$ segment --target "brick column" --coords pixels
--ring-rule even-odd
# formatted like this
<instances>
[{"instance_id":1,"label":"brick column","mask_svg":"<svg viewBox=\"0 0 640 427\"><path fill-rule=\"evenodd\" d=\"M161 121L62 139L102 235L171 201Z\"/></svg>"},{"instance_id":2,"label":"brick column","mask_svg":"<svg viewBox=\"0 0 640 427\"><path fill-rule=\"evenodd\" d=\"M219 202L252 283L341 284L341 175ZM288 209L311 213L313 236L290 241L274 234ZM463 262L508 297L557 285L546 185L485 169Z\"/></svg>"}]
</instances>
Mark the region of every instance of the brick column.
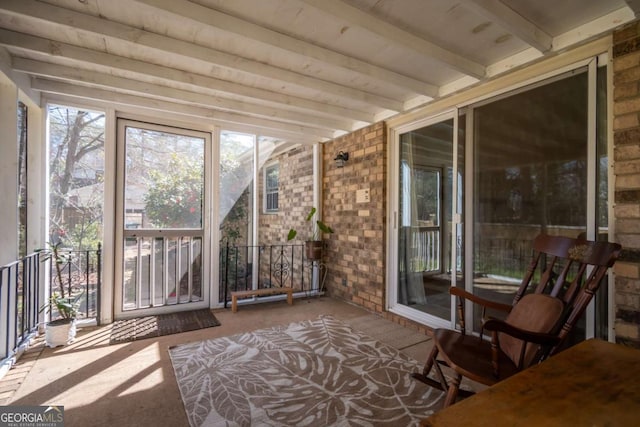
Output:
<instances>
[{"instance_id":1,"label":"brick column","mask_svg":"<svg viewBox=\"0 0 640 427\"><path fill-rule=\"evenodd\" d=\"M325 258L328 268L326 283L327 291L332 295L355 303L380 314L384 311L386 242L385 238L386 214L386 130L383 121L372 125L326 143L323 148L323 219L335 230L335 234L324 236L328 246ZM343 168L337 168L333 159L339 151L349 152L349 160ZM357 203L357 190L369 190L370 202Z\"/></svg>"},{"instance_id":2,"label":"brick column","mask_svg":"<svg viewBox=\"0 0 640 427\"><path fill-rule=\"evenodd\" d=\"M615 330L616 341L640 348L640 22L636 21L614 33L613 60L614 84L614 126L615 222L616 240L623 245L623 255L616 265L615 300L616 315Z\"/></svg>"}]
</instances>

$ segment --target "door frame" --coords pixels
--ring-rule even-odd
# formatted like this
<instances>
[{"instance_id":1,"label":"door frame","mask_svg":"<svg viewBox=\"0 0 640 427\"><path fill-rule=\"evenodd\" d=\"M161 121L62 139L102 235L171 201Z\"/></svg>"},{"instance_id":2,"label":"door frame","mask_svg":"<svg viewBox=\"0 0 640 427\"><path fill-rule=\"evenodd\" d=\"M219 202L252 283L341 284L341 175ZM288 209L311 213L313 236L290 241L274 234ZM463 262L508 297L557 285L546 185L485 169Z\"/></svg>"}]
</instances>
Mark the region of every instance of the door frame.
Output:
<instances>
[{"instance_id":1,"label":"door frame","mask_svg":"<svg viewBox=\"0 0 640 427\"><path fill-rule=\"evenodd\" d=\"M452 319L443 319L398 303L398 269L399 257L398 252L399 230L399 193L400 171L399 165L400 157L400 135L407 132L442 122L446 120L453 120L454 127L452 144L453 170L458 171L458 158L457 154L458 138L458 108L453 108L438 114L420 119L397 127L389 128L388 180L387 185L389 199L387 217L387 240L388 254L386 264L387 277L386 298L386 309L391 312L420 323L436 327L452 328L455 320L453 298L452 300ZM453 216L451 238L451 266L455 265L454 261L457 256L456 240L458 227L456 226L461 216L454 213L458 212L456 193L456 189L458 185L457 174L454 173L451 194L445 197L442 193L440 197L451 202ZM452 285L455 285L456 274L452 274ZM440 260L444 263L445 253Z\"/></svg>"},{"instance_id":2,"label":"door frame","mask_svg":"<svg viewBox=\"0 0 640 427\"><path fill-rule=\"evenodd\" d=\"M210 307L210 296L213 291L210 286L211 280L211 220L210 216L212 199L211 186L211 160L213 139L211 133L202 130L185 128L166 124L154 123L133 118L117 117L116 122L116 201L114 213L115 217L115 253L113 289L113 311L115 320L148 315L153 315L185 311ZM125 129L129 126L157 131L192 136L204 139L204 181L202 215L201 249L202 271L201 300L196 302L180 303L147 308L128 310L123 310L123 306L124 242L125 235L124 228L125 170L124 166L125 156ZM185 230L184 236L190 236L194 234L193 230ZM149 235L149 231L142 229L139 234L143 236ZM167 235L175 235L175 230L171 230Z\"/></svg>"}]
</instances>

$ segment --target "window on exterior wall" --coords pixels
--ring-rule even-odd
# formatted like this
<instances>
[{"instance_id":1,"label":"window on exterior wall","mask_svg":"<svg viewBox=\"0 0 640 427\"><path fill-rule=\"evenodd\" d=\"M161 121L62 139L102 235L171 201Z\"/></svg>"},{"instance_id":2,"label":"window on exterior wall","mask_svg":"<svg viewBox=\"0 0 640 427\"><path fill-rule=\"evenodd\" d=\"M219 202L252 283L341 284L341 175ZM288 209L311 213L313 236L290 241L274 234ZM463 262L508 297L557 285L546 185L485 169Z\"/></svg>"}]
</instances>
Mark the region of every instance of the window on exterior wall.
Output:
<instances>
[{"instance_id":1,"label":"window on exterior wall","mask_svg":"<svg viewBox=\"0 0 640 427\"><path fill-rule=\"evenodd\" d=\"M265 167L265 177L264 181L265 185L264 192L264 204L266 213L273 213L278 212L279 172L279 164L277 163Z\"/></svg>"},{"instance_id":2,"label":"window on exterior wall","mask_svg":"<svg viewBox=\"0 0 640 427\"><path fill-rule=\"evenodd\" d=\"M27 238L27 150L27 106L23 103L19 101L17 112L18 157L18 217L19 221L18 226L18 259L27 255L27 250L26 246Z\"/></svg>"}]
</instances>

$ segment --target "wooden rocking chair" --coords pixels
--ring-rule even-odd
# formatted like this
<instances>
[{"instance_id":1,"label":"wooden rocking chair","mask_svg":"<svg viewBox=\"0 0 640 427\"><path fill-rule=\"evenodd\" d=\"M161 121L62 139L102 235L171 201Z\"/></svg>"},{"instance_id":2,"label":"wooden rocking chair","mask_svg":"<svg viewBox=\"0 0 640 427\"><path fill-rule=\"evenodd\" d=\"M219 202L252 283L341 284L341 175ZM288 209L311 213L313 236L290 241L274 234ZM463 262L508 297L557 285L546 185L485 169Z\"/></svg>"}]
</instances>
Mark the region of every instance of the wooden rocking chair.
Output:
<instances>
[{"instance_id":1,"label":"wooden rocking chair","mask_svg":"<svg viewBox=\"0 0 640 427\"><path fill-rule=\"evenodd\" d=\"M413 374L414 378L447 392L445 400L445 407L454 403L458 395L467 396L473 393L459 388L463 376L486 385L492 385L560 351L569 334L584 312L607 272L619 255L622 246L614 243L598 242L541 234L533 242L534 256L511 305L489 301L456 287L450 288L450 294L457 296L457 307L460 330L438 329L434 331L434 345L422 372ZM483 325L480 337L466 334L464 322L464 299L482 306ZM493 318L485 319L486 308L503 311L509 313L504 321ZM453 376L448 382L440 365L453 369ZM482 331L491 331L491 342L482 338ZM433 369L437 380L427 377Z\"/></svg>"}]
</instances>

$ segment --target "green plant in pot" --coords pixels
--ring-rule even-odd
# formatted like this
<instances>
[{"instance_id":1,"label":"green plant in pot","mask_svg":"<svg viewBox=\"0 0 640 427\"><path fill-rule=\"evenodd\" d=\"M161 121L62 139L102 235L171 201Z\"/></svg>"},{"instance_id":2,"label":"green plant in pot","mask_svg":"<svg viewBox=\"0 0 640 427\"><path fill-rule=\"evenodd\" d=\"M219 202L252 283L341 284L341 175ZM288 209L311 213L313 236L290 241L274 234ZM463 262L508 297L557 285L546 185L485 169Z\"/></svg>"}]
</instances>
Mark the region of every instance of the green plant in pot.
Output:
<instances>
[{"instance_id":1,"label":"green plant in pot","mask_svg":"<svg viewBox=\"0 0 640 427\"><path fill-rule=\"evenodd\" d=\"M322 253L323 243L320 239L320 233L325 233L330 234L334 233L333 229L320 220L315 220L316 227L312 225L310 238L305 241L305 253L307 260L316 261L322 259ZM316 207L312 207L310 211L305 218L305 221L312 223L317 211ZM298 234L295 229L290 229L287 236L287 241L293 240Z\"/></svg>"},{"instance_id":2,"label":"green plant in pot","mask_svg":"<svg viewBox=\"0 0 640 427\"><path fill-rule=\"evenodd\" d=\"M52 314L57 314L55 318L51 320L46 324L45 337L46 344L50 347L55 347L66 344L74 339L76 334L76 319L79 313L80 302L83 293L72 296L69 292L65 292L63 281L63 269L70 261L70 254L63 252L60 247L61 242L54 244L49 244L48 249L38 250L45 255L41 259L42 262L51 260L54 264L58 290L54 291L49 298L47 303L40 308L39 312L48 312Z\"/></svg>"}]
</instances>

